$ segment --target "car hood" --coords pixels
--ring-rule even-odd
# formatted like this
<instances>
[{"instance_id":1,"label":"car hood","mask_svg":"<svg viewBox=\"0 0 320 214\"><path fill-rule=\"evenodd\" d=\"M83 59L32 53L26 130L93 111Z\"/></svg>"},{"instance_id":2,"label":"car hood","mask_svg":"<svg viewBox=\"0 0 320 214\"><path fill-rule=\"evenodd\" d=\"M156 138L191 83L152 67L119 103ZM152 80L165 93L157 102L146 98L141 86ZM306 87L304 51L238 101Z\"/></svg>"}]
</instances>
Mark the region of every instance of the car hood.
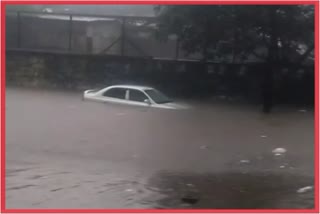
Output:
<instances>
[{"instance_id":1,"label":"car hood","mask_svg":"<svg viewBox=\"0 0 320 214\"><path fill-rule=\"evenodd\" d=\"M92 89L84 91L84 94L95 93L99 91L99 89Z\"/></svg>"},{"instance_id":2,"label":"car hood","mask_svg":"<svg viewBox=\"0 0 320 214\"><path fill-rule=\"evenodd\" d=\"M171 103L159 104L159 107L161 107L169 109L187 109L191 108L191 107L185 104L172 102Z\"/></svg>"}]
</instances>

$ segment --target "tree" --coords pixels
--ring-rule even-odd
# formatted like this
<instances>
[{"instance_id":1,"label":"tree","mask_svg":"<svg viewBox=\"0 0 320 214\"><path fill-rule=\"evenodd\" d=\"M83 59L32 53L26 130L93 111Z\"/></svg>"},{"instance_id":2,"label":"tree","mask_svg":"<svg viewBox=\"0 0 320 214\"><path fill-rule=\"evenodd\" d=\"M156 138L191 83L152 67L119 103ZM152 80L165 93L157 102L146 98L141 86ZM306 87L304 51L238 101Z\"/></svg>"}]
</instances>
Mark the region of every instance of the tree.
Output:
<instances>
[{"instance_id":1,"label":"tree","mask_svg":"<svg viewBox=\"0 0 320 214\"><path fill-rule=\"evenodd\" d=\"M154 12L152 6L153 5L30 5L26 4L26 5L20 4L22 5L7 5L6 7L7 11L14 12L20 11L33 12L42 12L51 11L54 13L78 14L97 15L109 15L132 16L154 16Z\"/></svg>"},{"instance_id":2,"label":"tree","mask_svg":"<svg viewBox=\"0 0 320 214\"><path fill-rule=\"evenodd\" d=\"M158 15L159 21L157 34L159 39L166 39L167 35L172 34L178 35L181 46L187 53L202 53L203 61L212 60L223 59L231 56L231 62L240 62L246 60L250 56L255 56L265 63L263 74L263 80L261 85L262 91L263 112L268 113L271 111L273 104L273 90L274 74L283 64L288 63L300 64L308 57L312 54L314 46L314 7L311 5L293 5L245 6L217 5L211 6L205 5L191 6L157 6L155 9Z\"/></svg>"}]
</instances>

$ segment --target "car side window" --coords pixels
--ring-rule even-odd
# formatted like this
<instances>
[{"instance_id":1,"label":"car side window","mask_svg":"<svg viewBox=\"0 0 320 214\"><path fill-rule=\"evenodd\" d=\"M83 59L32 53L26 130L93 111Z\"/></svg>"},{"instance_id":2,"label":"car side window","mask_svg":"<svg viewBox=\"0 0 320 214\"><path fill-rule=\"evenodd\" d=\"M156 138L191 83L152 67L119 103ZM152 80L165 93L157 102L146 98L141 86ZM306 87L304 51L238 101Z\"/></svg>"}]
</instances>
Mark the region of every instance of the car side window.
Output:
<instances>
[{"instance_id":1,"label":"car side window","mask_svg":"<svg viewBox=\"0 0 320 214\"><path fill-rule=\"evenodd\" d=\"M105 92L104 92L103 96L115 98L121 99L125 99L126 90L121 88L114 88L110 89Z\"/></svg>"},{"instance_id":2,"label":"car side window","mask_svg":"<svg viewBox=\"0 0 320 214\"><path fill-rule=\"evenodd\" d=\"M129 96L129 100L132 101L140 102L144 102L145 99L148 99L146 95L140 91L136 90L130 90Z\"/></svg>"}]
</instances>

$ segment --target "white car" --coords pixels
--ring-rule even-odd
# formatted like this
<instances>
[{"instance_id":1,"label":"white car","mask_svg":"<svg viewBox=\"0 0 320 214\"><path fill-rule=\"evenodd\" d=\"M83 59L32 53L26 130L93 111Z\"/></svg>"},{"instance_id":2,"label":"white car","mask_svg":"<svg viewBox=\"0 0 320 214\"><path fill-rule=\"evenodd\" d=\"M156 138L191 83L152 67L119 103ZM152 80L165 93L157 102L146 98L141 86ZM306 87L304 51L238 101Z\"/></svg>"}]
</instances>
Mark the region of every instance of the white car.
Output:
<instances>
[{"instance_id":1,"label":"white car","mask_svg":"<svg viewBox=\"0 0 320 214\"><path fill-rule=\"evenodd\" d=\"M153 88L144 86L124 85L115 85L104 88L100 90L86 90L83 95L83 99L86 100L100 101L100 102L121 104L146 107L151 107L167 109L185 109L189 108L188 106L176 103L175 103L162 93L157 90Z\"/></svg>"}]
</instances>

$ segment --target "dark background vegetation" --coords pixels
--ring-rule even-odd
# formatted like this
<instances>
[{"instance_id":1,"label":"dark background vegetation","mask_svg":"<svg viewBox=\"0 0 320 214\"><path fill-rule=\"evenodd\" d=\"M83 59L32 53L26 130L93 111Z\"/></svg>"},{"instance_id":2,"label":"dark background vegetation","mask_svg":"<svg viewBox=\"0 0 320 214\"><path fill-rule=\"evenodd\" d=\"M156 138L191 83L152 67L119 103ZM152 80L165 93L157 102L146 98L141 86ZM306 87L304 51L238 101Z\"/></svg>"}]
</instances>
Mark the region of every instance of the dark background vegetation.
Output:
<instances>
[{"instance_id":1,"label":"dark background vegetation","mask_svg":"<svg viewBox=\"0 0 320 214\"><path fill-rule=\"evenodd\" d=\"M314 96L314 5L239 5L235 6L227 5L202 5L120 6L90 7L66 5L62 6L40 5L22 5L20 6L8 6L6 11L14 14L18 11L53 13L63 13L67 15L80 13L106 15L120 15L120 27L126 24L127 29L136 27L136 31L148 29L151 33L146 41L147 46L140 45L134 49L142 55L128 55L129 51L122 51L111 54L85 52L78 53L72 52L66 47L64 51L57 53L52 49L48 48L37 51L38 47L7 46L7 84L82 89L88 87L101 87L111 84L124 83L145 84L157 87L172 96L199 98L218 96L244 100L263 104L263 112L269 113L275 104L313 105ZM148 54L143 54L149 49L159 50L161 46L170 45L170 38L175 34L174 54L170 53L167 58L160 59ZM118 49L128 48L128 39L132 34L120 29ZM131 20L123 19L127 15L153 17L152 21ZM45 36L44 31L37 29L24 28L24 33L30 32ZM7 32L16 30L18 25L11 24L6 26ZM60 28L61 34L65 33L68 38L68 19L64 28ZM19 40L7 34L7 42ZM68 39L63 39L65 43L57 42L63 46L68 46ZM198 56L195 61L186 60L190 56ZM17 31L11 35L19 35ZM52 36L51 43L56 40ZM164 57L167 52L161 52ZM135 24L140 21L139 25Z\"/></svg>"}]
</instances>

